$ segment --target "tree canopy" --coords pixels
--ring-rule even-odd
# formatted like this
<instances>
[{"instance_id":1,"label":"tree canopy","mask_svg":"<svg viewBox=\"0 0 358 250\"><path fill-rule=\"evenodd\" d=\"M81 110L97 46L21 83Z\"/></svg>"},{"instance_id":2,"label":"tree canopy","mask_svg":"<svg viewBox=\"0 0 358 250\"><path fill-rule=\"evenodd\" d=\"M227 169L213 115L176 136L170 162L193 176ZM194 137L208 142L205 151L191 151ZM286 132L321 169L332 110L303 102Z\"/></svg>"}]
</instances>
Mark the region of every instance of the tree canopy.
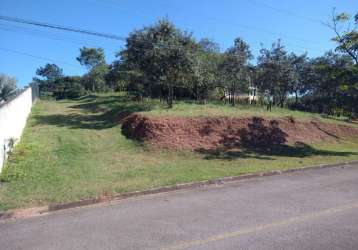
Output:
<instances>
[{"instance_id":1,"label":"tree canopy","mask_svg":"<svg viewBox=\"0 0 358 250\"><path fill-rule=\"evenodd\" d=\"M69 98L92 92L125 91L136 99L142 101L146 98L157 98L167 103L168 107L172 107L175 99L190 99L204 104L210 99L229 101L233 105L238 102L244 102L263 104L269 100L270 105L286 106L295 109L332 114L343 113L350 116L356 116L358 104L358 37L357 33L358 15L352 16L344 13L338 14L333 12L332 19L329 25L334 35L333 41L337 43L336 50L315 58L309 58L306 53L298 54L288 51L279 38L270 48L262 48L255 61L249 46L241 37L236 38L232 46L223 51L213 39L203 38L197 41L191 33L181 30L167 19L162 19L153 24L131 32L126 40L125 47L116 54L116 60L106 65L104 49L82 47L77 58L80 64L87 67L88 72L80 77L66 77L56 64L47 64L36 71L38 77L33 79L41 84L41 89L50 93L59 98ZM253 102L248 97L249 90L257 94Z\"/></svg>"},{"instance_id":2,"label":"tree canopy","mask_svg":"<svg viewBox=\"0 0 358 250\"><path fill-rule=\"evenodd\" d=\"M0 104L2 100L3 101L7 101L10 98L12 93L16 90L17 86L17 83L16 78L8 76L4 74L0 74Z\"/></svg>"},{"instance_id":3,"label":"tree canopy","mask_svg":"<svg viewBox=\"0 0 358 250\"><path fill-rule=\"evenodd\" d=\"M356 13L354 17L346 13L336 13L334 8L332 15L332 20L328 25L334 32L336 36L331 39L338 44L336 50L340 52L348 54L352 58L357 65L358 63L358 29L357 31L358 23L358 13Z\"/></svg>"},{"instance_id":4,"label":"tree canopy","mask_svg":"<svg viewBox=\"0 0 358 250\"><path fill-rule=\"evenodd\" d=\"M80 55L76 58L80 63L81 65L85 66L89 69L91 69L102 64L105 64L105 59L104 50L101 48L91 48L83 47L81 48L80 49Z\"/></svg>"},{"instance_id":5,"label":"tree canopy","mask_svg":"<svg viewBox=\"0 0 358 250\"><path fill-rule=\"evenodd\" d=\"M49 63L44 66L39 68L36 70L36 74L46 80L53 80L59 78L63 76L63 71L60 67L55 64L49 64Z\"/></svg>"},{"instance_id":6,"label":"tree canopy","mask_svg":"<svg viewBox=\"0 0 358 250\"><path fill-rule=\"evenodd\" d=\"M234 42L234 46L231 47L224 53L222 62L219 66L221 81L223 85L229 93L230 97L230 101L232 105L235 105L235 95L239 92L247 92L248 90L250 78L249 71L249 60L253 57L248 44L240 38L236 38Z\"/></svg>"}]
</instances>

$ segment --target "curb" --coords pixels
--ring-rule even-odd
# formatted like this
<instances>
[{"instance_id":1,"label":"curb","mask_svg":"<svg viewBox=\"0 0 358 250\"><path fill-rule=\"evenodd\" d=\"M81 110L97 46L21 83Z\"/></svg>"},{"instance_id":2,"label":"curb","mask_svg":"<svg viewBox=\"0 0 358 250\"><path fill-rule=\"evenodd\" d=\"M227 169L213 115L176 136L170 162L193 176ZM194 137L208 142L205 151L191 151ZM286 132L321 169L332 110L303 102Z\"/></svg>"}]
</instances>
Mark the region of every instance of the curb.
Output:
<instances>
[{"instance_id":1,"label":"curb","mask_svg":"<svg viewBox=\"0 0 358 250\"><path fill-rule=\"evenodd\" d=\"M46 206L22 209L15 209L0 213L0 221L4 220L34 217L44 215L53 212L67 209L83 207L103 203L107 203L113 201L118 201L141 196L150 195L182 190L188 190L206 186L218 185L222 185L226 183L261 177L279 175L287 173L301 172L308 170L329 168L340 167L344 168L350 165L358 164L358 161L351 161L353 162L348 162L332 164L323 164L306 167L288 169L284 170L274 170L266 172L261 172L249 174L242 174L244 175L226 177L209 180L194 182L154 188L142 191L137 191L120 194L112 196L108 196L95 198L60 204L55 204Z\"/></svg>"}]
</instances>

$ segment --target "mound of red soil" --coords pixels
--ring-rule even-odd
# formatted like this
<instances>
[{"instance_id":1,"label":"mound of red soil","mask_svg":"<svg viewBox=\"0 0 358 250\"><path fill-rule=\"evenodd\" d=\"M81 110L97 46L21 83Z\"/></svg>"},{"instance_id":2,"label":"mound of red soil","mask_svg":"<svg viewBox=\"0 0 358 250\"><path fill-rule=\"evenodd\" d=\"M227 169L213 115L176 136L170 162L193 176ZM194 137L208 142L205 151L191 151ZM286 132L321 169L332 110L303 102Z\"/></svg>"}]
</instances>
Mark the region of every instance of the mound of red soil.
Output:
<instances>
[{"instance_id":1,"label":"mound of red soil","mask_svg":"<svg viewBox=\"0 0 358 250\"><path fill-rule=\"evenodd\" d=\"M237 148L250 145L255 146L261 146L286 143L290 144L296 142L309 143L341 139L353 137L358 137L358 128L349 126L319 122L318 120L306 121L300 121L290 118L284 118L273 120L255 117L249 118L213 117L197 117L193 118L181 117L172 117L168 118L158 117L146 117L136 114L127 117L122 126L122 131L124 135L130 138L148 142L164 148L197 150L198 149L214 149L220 147L233 148Z\"/></svg>"}]
</instances>

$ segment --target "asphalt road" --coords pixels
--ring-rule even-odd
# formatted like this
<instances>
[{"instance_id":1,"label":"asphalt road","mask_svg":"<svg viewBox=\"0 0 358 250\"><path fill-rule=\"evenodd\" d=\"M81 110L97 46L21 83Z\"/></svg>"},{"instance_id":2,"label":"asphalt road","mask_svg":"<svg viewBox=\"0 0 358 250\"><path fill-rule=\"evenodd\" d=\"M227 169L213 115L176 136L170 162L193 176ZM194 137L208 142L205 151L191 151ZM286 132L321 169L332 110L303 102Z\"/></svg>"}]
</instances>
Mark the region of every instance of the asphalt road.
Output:
<instances>
[{"instance_id":1,"label":"asphalt road","mask_svg":"<svg viewBox=\"0 0 358 250\"><path fill-rule=\"evenodd\" d=\"M57 249L223 249L358 249L358 165L343 168L339 167L306 171L241 181L229 184L130 199L109 204L66 210L39 217L15 220L0 221L0 250L30 249L43 250Z\"/></svg>"}]
</instances>

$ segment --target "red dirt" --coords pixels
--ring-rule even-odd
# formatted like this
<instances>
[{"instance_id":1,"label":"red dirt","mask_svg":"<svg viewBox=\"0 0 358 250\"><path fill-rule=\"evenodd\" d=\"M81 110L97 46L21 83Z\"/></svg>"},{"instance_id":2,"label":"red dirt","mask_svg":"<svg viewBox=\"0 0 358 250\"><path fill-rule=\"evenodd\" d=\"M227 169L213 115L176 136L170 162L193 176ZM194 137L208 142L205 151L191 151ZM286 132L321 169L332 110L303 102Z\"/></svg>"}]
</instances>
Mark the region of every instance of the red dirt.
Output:
<instances>
[{"instance_id":1,"label":"red dirt","mask_svg":"<svg viewBox=\"0 0 358 250\"><path fill-rule=\"evenodd\" d=\"M298 121L289 117L272 120L261 118L241 118L219 117L197 117L193 118L179 117L172 117L168 118L158 117L147 117L136 114L133 114L124 121L122 128L123 134L130 138L147 142L163 148L196 150L201 149L214 149L220 147L240 147L244 139L260 138L257 143L265 143L268 145L275 142L273 138L277 137L277 131L286 143L290 144L298 142L305 143L311 143L323 141L329 141L347 138L358 137L358 128L356 127L321 122L317 120L307 121ZM259 119L259 126L251 126L258 121L254 119ZM272 128L277 128L274 133Z\"/></svg>"}]
</instances>

